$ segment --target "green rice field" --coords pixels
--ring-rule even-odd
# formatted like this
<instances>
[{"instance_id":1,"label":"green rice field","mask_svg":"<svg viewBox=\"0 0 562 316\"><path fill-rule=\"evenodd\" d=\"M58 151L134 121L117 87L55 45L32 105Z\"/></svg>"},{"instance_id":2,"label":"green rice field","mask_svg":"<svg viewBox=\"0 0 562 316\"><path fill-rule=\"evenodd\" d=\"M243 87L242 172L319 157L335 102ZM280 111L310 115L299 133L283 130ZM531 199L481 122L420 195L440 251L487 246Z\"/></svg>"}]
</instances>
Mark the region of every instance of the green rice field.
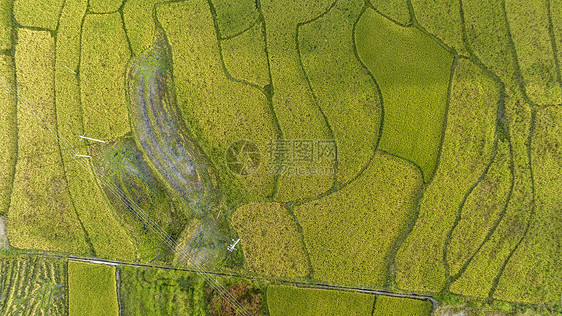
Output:
<instances>
[{"instance_id":1,"label":"green rice field","mask_svg":"<svg viewBox=\"0 0 562 316\"><path fill-rule=\"evenodd\" d=\"M0 0L0 227L0 315L247 315L307 315L562 315L561 223L562 185L562 0L473 0L451 1L413 0L322 0L316 1L228 0Z\"/></svg>"}]
</instances>

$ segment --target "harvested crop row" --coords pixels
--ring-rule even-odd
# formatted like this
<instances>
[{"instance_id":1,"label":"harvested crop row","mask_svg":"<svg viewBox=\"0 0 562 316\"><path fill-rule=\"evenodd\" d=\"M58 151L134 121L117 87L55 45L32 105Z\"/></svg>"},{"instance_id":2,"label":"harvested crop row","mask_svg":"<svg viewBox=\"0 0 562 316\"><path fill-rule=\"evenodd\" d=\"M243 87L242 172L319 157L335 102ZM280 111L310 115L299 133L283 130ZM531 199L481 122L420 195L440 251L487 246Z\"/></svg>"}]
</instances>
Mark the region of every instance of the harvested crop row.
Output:
<instances>
[{"instance_id":1,"label":"harvested crop row","mask_svg":"<svg viewBox=\"0 0 562 316\"><path fill-rule=\"evenodd\" d=\"M0 315L5 316L18 314L35 315L65 315L67 310L66 289L66 262L62 259L12 256L3 254L0 258L0 283L0 307L1 305Z\"/></svg>"},{"instance_id":2,"label":"harvested crop row","mask_svg":"<svg viewBox=\"0 0 562 316\"><path fill-rule=\"evenodd\" d=\"M387 265L392 248L414 215L418 194L423 182L419 169L399 158L381 153L377 153L366 170L358 178L342 189L324 198L297 206L294 211L302 230L311 261L314 279L335 284L349 284L376 287L382 287L386 280Z\"/></svg>"},{"instance_id":3,"label":"harvested crop row","mask_svg":"<svg viewBox=\"0 0 562 316\"><path fill-rule=\"evenodd\" d=\"M524 80L525 89L530 99L535 102L541 104L545 104L562 103L562 83L556 69L555 60L553 53L551 40L548 30L548 19L546 1L535 1L531 3L520 0L506 0L505 4L508 21L520 68L521 74Z\"/></svg>"},{"instance_id":4,"label":"harvested crop row","mask_svg":"<svg viewBox=\"0 0 562 316\"><path fill-rule=\"evenodd\" d=\"M308 273L308 265L306 255L295 222L283 205L279 203L253 203L242 206L232 215L231 222L234 229L238 232L246 261L253 271L264 275L276 277L302 277Z\"/></svg>"},{"instance_id":5,"label":"harvested crop row","mask_svg":"<svg viewBox=\"0 0 562 316\"><path fill-rule=\"evenodd\" d=\"M94 316L115 316L119 315L119 311L116 288L115 267L111 266L68 260L68 312L69 316L91 315Z\"/></svg>"},{"instance_id":6,"label":"harvested crop row","mask_svg":"<svg viewBox=\"0 0 562 316\"><path fill-rule=\"evenodd\" d=\"M148 261L159 255L164 260L169 250L165 242L147 228L151 227L151 222L157 224L160 228L171 236L177 236L185 224L184 215L174 210L172 203L168 199L165 190L157 181L156 176L143 158L142 153L135 147L134 140L129 138L108 145L91 148L93 166L103 180L102 187L110 204L100 194L96 193L105 206L100 209L115 217L122 226L118 231L126 230L137 247L137 254L141 261ZM129 254L132 247L122 248L131 243L129 240L123 240L121 246L114 249L122 249L112 254L123 256ZM136 213L139 209L151 219L150 223L147 218L139 218ZM132 209L131 202L135 203L136 209Z\"/></svg>"},{"instance_id":7,"label":"harvested crop row","mask_svg":"<svg viewBox=\"0 0 562 316\"><path fill-rule=\"evenodd\" d=\"M169 62L172 58L164 39L162 37L152 48L146 51L133 61L129 69L127 81L132 126L135 132L137 144L166 186L182 198L184 204L199 216L207 214L217 203L220 198L216 176L214 170L203 153L191 137L177 108L171 69Z\"/></svg>"},{"instance_id":8,"label":"harvested crop row","mask_svg":"<svg viewBox=\"0 0 562 316\"><path fill-rule=\"evenodd\" d=\"M296 30L297 24L311 20L318 17L330 8L334 0L310 1L293 1L286 3L268 0L261 2L261 9L266 22L267 45L270 61L272 84L274 89L273 106L284 138L290 140L301 139L310 140L329 139L334 138L309 88L307 80L302 68L297 48ZM305 174L285 175L279 176L279 185L276 200L283 201L299 199L316 196L330 189L333 183L333 175L329 174L313 175ZM299 166L307 167L314 166L313 162L299 162ZM283 165L293 165L286 156Z\"/></svg>"},{"instance_id":9,"label":"harvested crop row","mask_svg":"<svg viewBox=\"0 0 562 316\"><path fill-rule=\"evenodd\" d=\"M15 83L14 73L15 69L13 58L8 56L0 56L0 137L3 141L0 151L0 215L6 215L9 204L11 192L11 185L13 180L16 161L17 149L16 112L16 100L14 91Z\"/></svg>"},{"instance_id":10,"label":"harvested crop row","mask_svg":"<svg viewBox=\"0 0 562 316\"><path fill-rule=\"evenodd\" d=\"M125 94L125 67L130 55L126 36L119 13L99 15L87 15L83 23L79 80L81 87L81 100L83 109L84 125L85 132L95 138L107 140L113 140L130 132Z\"/></svg>"},{"instance_id":11,"label":"harvested crop row","mask_svg":"<svg viewBox=\"0 0 562 316\"><path fill-rule=\"evenodd\" d=\"M371 9L367 9L358 22L355 31L355 39L358 55L380 85L384 107L384 119L381 139L378 148L411 161L422 169L425 182L430 179L435 169L442 137L450 75L450 69L453 59L451 55L430 38L415 28L405 28L396 25Z\"/></svg>"},{"instance_id":12,"label":"harvested crop row","mask_svg":"<svg viewBox=\"0 0 562 316\"><path fill-rule=\"evenodd\" d=\"M243 199L248 195L253 199L269 195L273 188L273 176L267 173L264 163L251 173L244 177L237 177L226 167L225 154L227 147L235 141L245 139L254 144L263 155L267 152L268 141L276 137L272 115L264 95L257 90L247 85L229 80L225 75L220 62L220 54L212 16L208 4L203 0L195 0L186 2L164 4L156 6L156 14L170 44L173 58L173 75L178 105L191 135L203 149L217 170L223 189L227 197L235 200ZM232 194L233 190L239 193Z\"/></svg>"},{"instance_id":13,"label":"harvested crop row","mask_svg":"<svg viewBox=\"0 0 562 316\"><path fill-rule=\"evenodd\" d=\"M381 120L381 102L374 79L368 74L355 56L353 27L363 9L364 1L358 0L341 0L325 15L311 23L302 25L298 28L299 32L299 50L305 72L310 81L312 90L315 94L319 105L322 109L331 125L334 137L337 141L338 161L338 181L344 183L354 178L370 159L376 146Z\"/></svg>"},{"instance_id":14,"label":"harvested crop row","mask_svg":"<svg viewBox=\"0 0 562 316\"><path fill-rule=\"evenodd\" d=\"M267 61L267 57L265 51L265 40L263 34L263 23L258 23L247 31L231 39L223 40L221 44L223 57L225 65L231 75L235 78L240 80L244 80L262 87L264 87L270 83L268 66Z\"/></svg>"},{"instance_id":15,"label":"harvested crop row","mask_svg":"<svg viewBox=\"0 0 562 316\"><path fill-rule=\"evenodd\" d=\"M437 292L443 287L445 280L445 272L442 264L443 246L447 233L451 228L464 196L481 175L491 160L494 144L499 93L499 87L484 71L466 59L460 59L455 69L451 88L446 129L444 133L440 159L435 176L424 192L420 205L420 212L414 228L401 247L396 257L397 271L397 283L400 288L413 290Z\"/></svg>"}]
</instances>

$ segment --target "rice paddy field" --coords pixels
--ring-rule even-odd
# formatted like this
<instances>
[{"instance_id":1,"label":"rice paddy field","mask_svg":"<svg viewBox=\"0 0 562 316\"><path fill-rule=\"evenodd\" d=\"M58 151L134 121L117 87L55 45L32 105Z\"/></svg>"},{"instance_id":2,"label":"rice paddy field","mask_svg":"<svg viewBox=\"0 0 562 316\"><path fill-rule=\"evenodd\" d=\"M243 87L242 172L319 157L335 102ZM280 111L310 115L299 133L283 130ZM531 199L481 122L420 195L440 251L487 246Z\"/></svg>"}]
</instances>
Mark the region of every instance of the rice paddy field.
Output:
<instances>
[{"instance_id":1,"label":"rice paddy field","mask_svg":"<svg viewBox=\"0 0 562 316\"><path fill-rule=\"evenodd\" d=\"M119 315L119 304L117 296L115 267L104 265L94 264L77 261L69 260L67 269L68 273L67 279L68 281L68 316L79 315Z\"/></svg>"},{"instance_id":2,"label":"rice paddy field","mask_svg":"<svg viewBox=\"0 0 562 316\"><path fill-rule=\"evenodd\" d=\"M409 0L321 0L317 1L229 0L13 0L0 0L0 215L0 315L236 315L237 301L252 315L415 315L444 314L562 315L561 211L562 201L562 71L562 0L473 0L451 1ZM64 259L69 256L111 261L118 267Z\"/></svg>"}]
</instances>

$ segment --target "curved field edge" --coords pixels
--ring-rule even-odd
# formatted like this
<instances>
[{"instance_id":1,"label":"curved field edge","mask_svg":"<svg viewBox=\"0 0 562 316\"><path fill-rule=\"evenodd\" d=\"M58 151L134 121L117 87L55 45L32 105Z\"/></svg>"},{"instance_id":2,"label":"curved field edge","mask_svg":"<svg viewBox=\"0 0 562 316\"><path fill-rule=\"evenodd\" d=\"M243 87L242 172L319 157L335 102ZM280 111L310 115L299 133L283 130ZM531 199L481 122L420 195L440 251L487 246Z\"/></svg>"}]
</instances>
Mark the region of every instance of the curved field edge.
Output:
<instances>
[{"instance_id":1,"label":"curved field edge","mask_svg":"<svg viewBox=\"0 0 562 316\"><path fill-rule=\"evenodd\" d=\"M383 153L378 153L362 176L344 188L323 198L295 206L293 211L301 227L312 266L312 279L333 284L360 284L366 286L383 287L385 282L388 262L392 247L414 213L417 195L423 183L419 169L399 158ZM369 242L366 246L365 241Z\"/></svg>"},{"instance_id":2,"label":"curved field edge","mask_svg":"<svg viewBox=\"0 0 562 316\"><path fill-rule=\"evenodd\" d=\"M425 190L420 203L420 211L416 224L396 256L397 283L400 288L420 290L424 292L439 292L444 285L446 272L442 260L443 255L442 251L447 233L455 221L454 215L462 205L468 191L479 182L492 158L496 143L496 122L500 93L498 85L481 69L466 59L460 59L454 70L445 131L439 164L435 176ZM479 111L465 106L469 102L478 106ZM467 140L467 134L472 136ZM454 185L458 189L451 189Z\"/></svg>"},{"instance_id":3,"label":"curved field edge","mask_svg":"<svg viewBox=\"0 0 562 316\"><path fill-rule=\"evenodd\" d=\"M355 40L359 57L376 79L380 88L385 107L381 141L378 148L414 162L423 170L425 182L429 180L435 169L441 140L447 100L447 89L449 85L450 69L453 62L453 56L427 35L415 28L406 28L395 25L371 9L367 9L359 21L355 30Z\"/></svg>"}]
</instances>

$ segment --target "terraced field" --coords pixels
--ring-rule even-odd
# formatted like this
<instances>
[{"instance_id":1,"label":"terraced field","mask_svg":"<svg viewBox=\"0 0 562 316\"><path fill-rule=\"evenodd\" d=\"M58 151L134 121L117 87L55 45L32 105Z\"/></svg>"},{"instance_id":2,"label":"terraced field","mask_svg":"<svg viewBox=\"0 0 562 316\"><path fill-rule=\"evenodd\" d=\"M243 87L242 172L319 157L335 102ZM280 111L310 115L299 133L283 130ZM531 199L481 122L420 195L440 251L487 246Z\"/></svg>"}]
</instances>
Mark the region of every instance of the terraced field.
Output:
<instances>
[{"instance_id":1,"label":"terraced field","mask_svg":"<svg viewBox=\"0 0 562 316\"><path fill-rule=\"evenodd\" d=\"M69 260L68 265L68 316L89 315L97 315L102 316L119 315L118 297L117 296L115 267Z\"/></svg>"},{"instance_id":2,"label":"terraced field","mask_svg":"<svg viewBox=\"0 0 562 316\"><path fill-rule=\"evenodd\" d=\"M442 139L443 123L445 116L450 73L453 56L422 32L414 28L404 28L396 25L371 9L367 9L358 22L355 28L355 40L358 56L377 81L384 104L384 111L381 140L377 148L411 161L421 168L425 181L429 181L436 167L438 154ZM413 55L412 52L421 52Z\"/></svg>"},{"instance_id":3,"label":"terraced field","mask_svg":"<svg viewBox=\"0 0 562 316\"><path fill-rule=\"evenodd\" d=\"M270 315L274 316L281 315L301 315L305 316L312 315L369 315L416 316L431 315L432 307L431 302L426 301L359 293L309 288L304 288L275 285L267 287L267 299Z\"/></svg>"},{"instance_id":4,"label":"terraced field","mask_svg":"<svg viewBox=\"0 0 562 316\"><path fill-rule=\"evenodd\" d=\"M232 226L239 234L246 261L251 269L257 273L273 277L303 277L309 273L309 264L303 243L298 232L298 228L291 215L280 203L251 203L243 206L236 210L231 219Z\"/></svg>"},{"instance_id":5,"label":"terraced field","mask_svg":"<svg viewBox=\"0 0 562 316\"><path fill-rule=\"evenodd\" d=\"M193 267L278 280L372 288L394 292L436 295L447 308L514 313L561 313L560 226L562 84L560 66L562 38L562 1L485 0L481 1L378 0L264 1L191 0L166 2L151 0L14 0L0 3L0 138L0 214L6 225L7 242L15 252L32 250ZM194 275L119 269L123 276L121 292L115 290L115 270L106 269L103 294L111 303L79 305L88 293L71 290L70 304L64 291L51 307L54 314L84 314L86 307L104 314L118 312L116 293L122 294L124 315L164 309L169 313L219 314L234 309L229 303ZM380 296L292 288L226 279L218 281L256 313L278 314L313 313L316 305L325 314L428 315L432 304ZM39 291L59 291L67 273L64 263L18 257L0 258L1 280L11 279L10 291L0 293L0 314L47 313ZM330 173L314 172L321 150L302 153L315 141L333 142L337 146L326 166ZM88 265L71 263L75 284L97 278ZM271 163L309 170L301 174L272 172ZM231 145L240 140L253 145L251 155ZM229 163L232 158L248 172L236 172Z\"/></svg>"}]
</instances>

